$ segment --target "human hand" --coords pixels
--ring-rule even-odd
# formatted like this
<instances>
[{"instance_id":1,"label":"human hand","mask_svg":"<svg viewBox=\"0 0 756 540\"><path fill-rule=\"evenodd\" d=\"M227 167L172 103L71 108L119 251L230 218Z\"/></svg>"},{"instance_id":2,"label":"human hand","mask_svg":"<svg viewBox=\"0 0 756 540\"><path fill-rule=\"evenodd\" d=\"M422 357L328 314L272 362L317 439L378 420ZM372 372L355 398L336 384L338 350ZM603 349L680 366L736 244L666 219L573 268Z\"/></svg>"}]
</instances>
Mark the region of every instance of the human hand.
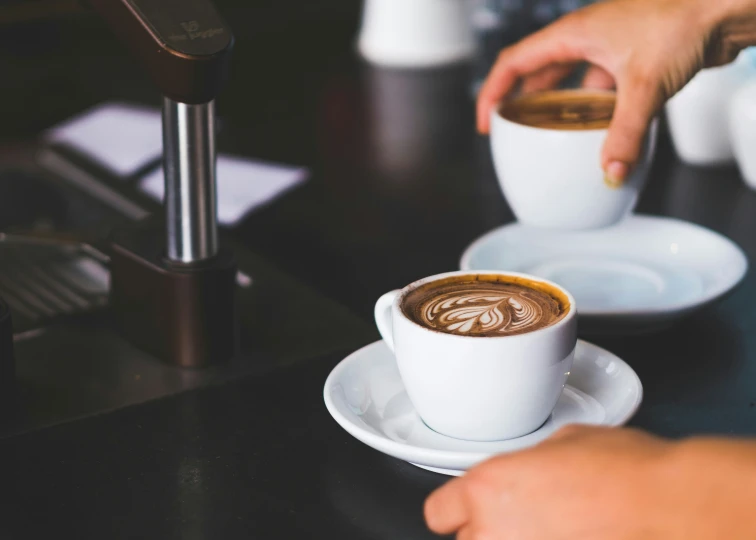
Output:
<instances>
[{"instance_id":1,"label":"human hand","mask_svg":"<svg viewBox=\"0 0 756 540\"><path fill-rule=\"evenodd\" d=\"M711 439L677 443L664 440L630 429L571 426L558 432L554 437L529 450L495 457L442 486L427 499L425 507L426 520L432 531L441 534L457 532L457 540L655 540L743 540L756 538L756 527L750 509L756 493L756 444Z\"/></svg>"},{"instance_id":2,"label":"human hand","mask_svg":"<svg viewBox=\"0 0 756 540\"><path fill-rule=\"evenodd\" d=\"M701 67L725 64L734 59L740 49L756 42L756 0L605 0L574 12L501 52L479 94L477 109L478 130L488 134L491 109L515 88L518 81L522 82L521 91L526 92L553 88L582 61L591 64L583 80L584 88L617 89L617 102L614 116L601 156L601 163L610 183L621 184L638 158L648 126L663 104L687 83Z\"/></svg>"}]
</instances>

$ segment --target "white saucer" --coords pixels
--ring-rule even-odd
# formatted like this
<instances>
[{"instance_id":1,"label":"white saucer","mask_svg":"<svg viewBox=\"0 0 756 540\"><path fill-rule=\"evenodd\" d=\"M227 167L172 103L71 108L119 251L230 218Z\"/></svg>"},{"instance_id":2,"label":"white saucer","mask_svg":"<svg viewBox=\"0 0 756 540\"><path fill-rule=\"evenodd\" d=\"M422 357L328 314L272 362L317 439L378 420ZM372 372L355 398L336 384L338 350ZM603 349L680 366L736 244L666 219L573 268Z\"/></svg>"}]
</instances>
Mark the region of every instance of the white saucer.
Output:
<instances>
[{"instance_id":1,"label":"white saucer","mask_svg":"<svg viewBox=\"0 0 756 540\"><path fill-rule=\"evenodd\" d=\"M592 231L566 231L531 228L515 223L498 228L475 241L463 254L460 265L463 270L502 270L523 272L554 281L569 290L576 299L580 320L580 331L592 333L634 333L655 330L667 325L723 295L740 282L748 268L747 258L741 249L730 240L708 229L675 219L649 216L632 216L616 226Z\"/></svg>"},{"instance_id":2,"label":"white saucer","mask_svg":"<svg viewBox=\"0 0 756 540\"><path fill-rule=\"evenodd\" d=\"M329 375L324 388L324 398L328 411L339 424L354 437L375 449L423 468L446 475L460 475L468 468L496 454L523 449L544 440L561 426L573 423L608 425L623 425L635 412L642 401L642 385L636 373L622 360L605 350L583 341L578 341L574 364L567 385L552 414L543 426L533 433L519 438L495 442L477 442L455 439L440 434L427 427L418 416L406 393L393 355L383 341L378 341L355 352L339 363Z\"/></svg>"}]
</instances>

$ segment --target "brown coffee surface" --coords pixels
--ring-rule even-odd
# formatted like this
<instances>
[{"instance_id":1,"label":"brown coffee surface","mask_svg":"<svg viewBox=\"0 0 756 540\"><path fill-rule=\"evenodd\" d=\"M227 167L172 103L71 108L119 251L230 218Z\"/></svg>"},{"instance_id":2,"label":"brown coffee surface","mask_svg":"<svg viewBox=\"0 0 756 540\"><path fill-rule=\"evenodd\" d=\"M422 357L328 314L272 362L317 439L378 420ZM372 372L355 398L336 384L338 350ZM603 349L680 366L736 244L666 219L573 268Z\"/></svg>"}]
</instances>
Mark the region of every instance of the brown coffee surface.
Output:
<instances>
[{"instance_id":1,"label":"brown coffee surface","mask_svg":"<svg viewBox=\"0 0 756 540\"><path fill-rule=\"evenodd\" d=\"M464 336L485 337L515 335L538 330L552 325L562 319L569 310L569 301L560 291L545 284L518 277L473 274L448 278L422 285L408 292L402 299L401 309L409 319L422 326L440 332Z\"/></svg>"},{"instance_id":2,"label":"brown coffee surface","mask_svg":"<svg viewBox=\"0 0 756 540\"><path fill-rule=\"evenodd\" d=\"M607 92L584 90L556 90L523 95L501 105L499 111L501 116L513 122L529 126L550 129L575 130L606 129L612 120L616 99L614 92Z\"/></svg>"}]
</instances>

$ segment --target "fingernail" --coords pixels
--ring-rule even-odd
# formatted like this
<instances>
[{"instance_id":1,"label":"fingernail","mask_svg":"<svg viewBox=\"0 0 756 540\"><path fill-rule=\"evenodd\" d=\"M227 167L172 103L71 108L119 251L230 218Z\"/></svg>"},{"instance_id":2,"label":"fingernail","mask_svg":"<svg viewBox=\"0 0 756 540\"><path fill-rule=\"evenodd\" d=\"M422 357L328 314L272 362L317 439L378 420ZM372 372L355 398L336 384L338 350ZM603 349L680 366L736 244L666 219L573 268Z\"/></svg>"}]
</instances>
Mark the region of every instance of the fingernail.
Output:
<instances>
[{"instance_id":1,"label":"fingernail","mask_svg":"<svg viewBox=\"0 0 756 540\"><path fill-rule=\"evenodd\" d=\"M604 179L606 185L613 188L617 188L621 187L625 180L628 173L628 166L624 162L614 161L607 166Z\"/></svg>"},{"instance_id":2,"label":"fingernail","mask_svg":"<svg viewBox=\"0 0 756 540\"><path fill-rule=\"evenodd\" d=\"M484 134L485 132L486 115L487 113L483 110L479 108L477 116L477 129L480 134Z\"/></svg>"}]
</instances>

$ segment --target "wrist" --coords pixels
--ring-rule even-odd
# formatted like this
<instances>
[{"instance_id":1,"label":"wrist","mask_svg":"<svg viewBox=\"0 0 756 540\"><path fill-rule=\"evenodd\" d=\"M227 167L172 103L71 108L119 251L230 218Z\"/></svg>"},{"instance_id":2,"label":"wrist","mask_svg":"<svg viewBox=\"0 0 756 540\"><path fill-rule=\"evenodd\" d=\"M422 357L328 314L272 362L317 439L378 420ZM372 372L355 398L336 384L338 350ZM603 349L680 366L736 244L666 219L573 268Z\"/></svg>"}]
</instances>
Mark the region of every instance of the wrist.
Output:
<instances>
[{"instance_id":1,"label":"wrist","mask_svg":"<svg viewBox=\"0 0 756 540\"><path fill-rule=\"evenodd\" d=\"M678 510L679 521L673 529L686 531L683 539L709 539L748 540L756 538L756 523L753 519L753 508L752 501L756 500L756 444L751 442L709 438L694 438L677 444L670 454L665 474L672 489L669 503Z\"/></svg>"},{"instance_id":2,"label":"wrist","mask_svg":"<svg viewBox=\"0 0 756 540\"><path fill-rule=\"evenodd\" d=\"M722 0L716 1L702 0L701 6L712 29L712 40L716 41L716 47L719 51L718 55L722 63L734 59L741 50L747 47L756 45L756 0Z\"/></svg>"}]
</instances>

